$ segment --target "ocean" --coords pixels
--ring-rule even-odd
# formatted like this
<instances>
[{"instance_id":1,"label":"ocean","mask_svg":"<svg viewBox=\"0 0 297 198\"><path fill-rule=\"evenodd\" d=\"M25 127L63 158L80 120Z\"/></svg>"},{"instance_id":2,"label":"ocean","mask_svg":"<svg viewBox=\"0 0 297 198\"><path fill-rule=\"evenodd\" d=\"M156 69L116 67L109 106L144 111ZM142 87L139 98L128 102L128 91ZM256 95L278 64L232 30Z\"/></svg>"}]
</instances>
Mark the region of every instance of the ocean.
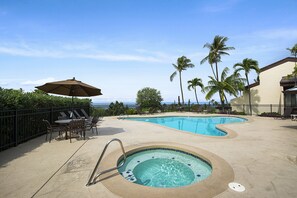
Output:
<instances>
[{"instance_id":1,"label":"ocean","mask_svg":"<svg viewBox=\"0 0 297 198\"><path fill-rule=\"evenodd\" d=\"M94 105L93 106L97 108L101 108L106 109L108 108L111 102L96 102L92 104ZM136 108L136 103L134 102L123 102L124 106L128 106L130 108ZM162 104L171 105L169 104L174 104L174 102L162 102ZM199 104L208 104L208 102L199 102Z\"/></svg>"}]
</instances>

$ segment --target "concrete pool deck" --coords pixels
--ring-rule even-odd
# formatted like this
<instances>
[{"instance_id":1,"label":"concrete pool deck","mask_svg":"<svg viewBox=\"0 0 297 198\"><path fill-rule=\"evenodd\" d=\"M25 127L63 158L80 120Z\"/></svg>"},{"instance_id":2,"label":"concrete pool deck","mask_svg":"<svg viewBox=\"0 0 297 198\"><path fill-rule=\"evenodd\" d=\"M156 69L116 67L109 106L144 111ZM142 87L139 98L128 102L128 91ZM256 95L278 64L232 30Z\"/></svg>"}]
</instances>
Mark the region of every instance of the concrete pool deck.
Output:
<instances>
[{"instance_id":1,"label":"concrete pool deck","mask_svg":"<svg viewBox=\"0 0 297 198\"><path fill-rule=\"evenodd\" d=\"M234 169L234 181L245 186L246 190L241 193L228 189L215 197L225 198L240 197L297 197L297 122L289 120L278 120L253 116L251 122L224 125L224 128L234 131L237 135L233 137L226 138L212 137L180 132L172 129L148 123L125 120L119 120L115 117L106 117L99 127L100 135L95 135L88 131L88 140L73 140L71 144L68 140L45 142L45 135L0 153L0 197L86 197L121 197L109 191L101 181L87 188L85 185L106 143L113 138L121 139L125 147L141 145L151 142L164 142L182 144L205 150L221 157ZM162 116L178 115L185 116L205 116L205 114L185 113L161 113ZM106 152L106 156L119 148L117 143L110 145ZM141 194L140 197L146 197L145 194Z\"/></svg>"}]
</instances>

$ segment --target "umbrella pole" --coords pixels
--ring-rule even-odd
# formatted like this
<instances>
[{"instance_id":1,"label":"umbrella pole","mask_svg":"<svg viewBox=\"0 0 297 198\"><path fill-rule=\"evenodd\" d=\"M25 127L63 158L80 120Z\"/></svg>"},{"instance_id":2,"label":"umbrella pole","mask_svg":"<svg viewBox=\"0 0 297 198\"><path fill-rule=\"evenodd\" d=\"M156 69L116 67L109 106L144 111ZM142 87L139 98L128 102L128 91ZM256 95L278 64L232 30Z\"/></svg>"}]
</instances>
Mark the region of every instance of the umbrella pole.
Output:
<instances>
[{"instance_id":1,"label":"umbrella pole","mask_svg":"<svg viewBox=\"0 0 297 198\"><path fill-rule=\"evenodd\" d=\"M71 108L72 116L71 114L71 119L73 119L74 112L72 111L74 110L73 107L73 97L75 96L72 96Z\"/></svg>"}]
</instances>

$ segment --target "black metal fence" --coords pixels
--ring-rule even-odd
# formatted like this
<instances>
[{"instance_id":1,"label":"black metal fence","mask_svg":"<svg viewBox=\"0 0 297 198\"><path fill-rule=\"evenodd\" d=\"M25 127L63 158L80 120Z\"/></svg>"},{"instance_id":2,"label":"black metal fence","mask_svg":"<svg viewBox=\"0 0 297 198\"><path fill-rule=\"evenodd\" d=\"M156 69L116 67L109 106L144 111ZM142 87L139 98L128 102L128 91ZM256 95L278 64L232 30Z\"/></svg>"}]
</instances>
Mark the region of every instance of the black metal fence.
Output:
<instances>
[{"instance_id":1,"label":"black metal fence","mask_svg":"<svg viewBox=\"0 0 297 198\"><path fill-rule=\"evenodd\" d=\"M12 147L46 133L46 127L42 120L45 119L52 123L60 117L60 112L64 111L64 112L69 110L69 107L51 107L53 108L31 109L27 109L5 110L0 110L0 152L10 147ZM82 106L73 108L80 112L80 109L84 109L88 114L90 111L90 106Z\"/></svg>"},{"instance_id":2,"label":"black metal fence","mask_svg":"<svg viewBox=\"0 0 297 198\"><path fill-rule=\"evenodd\" d=\"M232 111L244 112L245 114L252 115L259 115L263 113L272 113L283 114L285 109L287 108L291 108L293 112L295 110L294 106L285 106L281 104L252 104L251 106L252 111L251 113L249 104L232 104L231 107L232 107Z\"/></svg>"}]
</instances>

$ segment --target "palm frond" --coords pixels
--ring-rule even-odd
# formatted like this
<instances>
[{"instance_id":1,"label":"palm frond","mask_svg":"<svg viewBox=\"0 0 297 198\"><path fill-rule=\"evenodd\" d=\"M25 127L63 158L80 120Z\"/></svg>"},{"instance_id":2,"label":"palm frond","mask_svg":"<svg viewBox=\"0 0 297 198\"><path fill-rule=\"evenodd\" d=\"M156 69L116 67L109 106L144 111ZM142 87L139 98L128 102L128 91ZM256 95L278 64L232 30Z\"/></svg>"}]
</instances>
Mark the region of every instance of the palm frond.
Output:
<instances>
[{"instance_id":1,"label":"palm frond","mask_svg":"<svg viewBox=\"0 0 297 198\"><path fill-rule=\"evenodd\" d=\"M212 45L211 47L211 44L207 43L202 47L205 48L211 49Z\"/></svg>"},{"instance_id":2,"label":"palm frond","mask_svg":"<svg viewBox=\"0 0 297 198\"><path fill-rule=\"evenodd\" d=\"M207 56L201 60L200 63L201 65L206 62L209 58L209 56Z\"/></svg>"},{"instance_id":3,"label":"palm frond","mask_svg":"<svg viewBox=\"0 0 297 198\"><path fill-rule=\"evenodd\" d=\"M174 77L177 75L177 71L175 71L175 72L171 74L170 79L170 81L173 81Z\"/></svg>"},{"instance_id":4,"label":"palm frond","mask_svg":"<svg viewBox=\"0 0 297 198\"><path fill-rule=\"evenodd\" d=\"M209 87L206 87L206 91L207 90L209 90L205 97L206 100L210 100L213 96L215 94L219 91L215 89L207 89Z\"/></svg>"},{"instance_id":5,"label":"palm frond","mask_svg":"<svg viewBox=\"0 0 297 198\"><path fill-rule=\"evenodd\" d=\"M225 67L222 72L221 75L221 79L223 82L224 78L225 80L229 71L229 68L227 67Z\"/></svg>"}]
</instances>

